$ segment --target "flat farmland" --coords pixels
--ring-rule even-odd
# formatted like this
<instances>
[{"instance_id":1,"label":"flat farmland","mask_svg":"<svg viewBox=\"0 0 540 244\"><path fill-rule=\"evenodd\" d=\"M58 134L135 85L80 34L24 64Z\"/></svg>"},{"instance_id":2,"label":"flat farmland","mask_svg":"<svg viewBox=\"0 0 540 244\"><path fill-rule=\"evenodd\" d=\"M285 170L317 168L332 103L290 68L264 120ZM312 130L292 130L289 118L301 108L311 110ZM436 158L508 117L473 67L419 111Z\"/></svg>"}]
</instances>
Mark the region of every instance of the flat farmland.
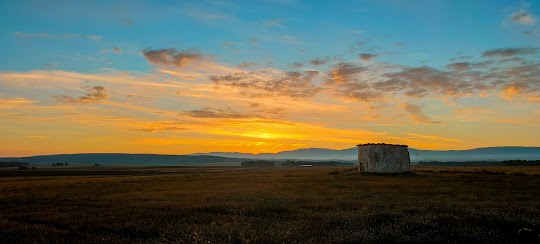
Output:
<instances>
[{"instance_id":1,"label":"flat farmland","mask_svg":"<svg viewBox=\"0 0 540 244\"><path fill-rule=\"evenodd\" d=\"M540 231L540 167L416 167L411 174L385 175L359 175L354 168L279 168L181 167L127 168L102 167L71 168L59 169L38 169L34 171L0 171L0 239L4 243L106 242L111 243L143 242L166 243L344 243L367 242L371 243L464 242L491 243L495 242L516 243L518 231L521 227Z\"/></svg>"}]
</instances>

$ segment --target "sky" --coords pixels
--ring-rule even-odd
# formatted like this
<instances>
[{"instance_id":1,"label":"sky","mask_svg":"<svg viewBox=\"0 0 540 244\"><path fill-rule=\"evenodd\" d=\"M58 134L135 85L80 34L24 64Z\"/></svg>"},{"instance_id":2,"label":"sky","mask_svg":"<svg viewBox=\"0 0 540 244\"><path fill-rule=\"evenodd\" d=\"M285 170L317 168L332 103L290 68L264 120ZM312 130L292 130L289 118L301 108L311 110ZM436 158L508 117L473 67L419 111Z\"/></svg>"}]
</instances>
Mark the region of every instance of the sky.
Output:
<instances>
[{"instance_id":1,"label":"sky","mask_svg":"<svg viewBox=\"0 0 540 244\"><path fill-rule=\"evenodd\" d=\"M20 0L0 2L0 132L4 142L0 148L0 156L20 156L65 153L104 152L179 154L202 152L236 152L265 153L312 147L338 149L351 148L360 143L380 142L405 144L418 149L448 150L496 146L540 146L540 2L508 0L362 0L338 1L264 0L242 1L211 0L189 1L114 1Z\"/></svg>"}]
</instances>

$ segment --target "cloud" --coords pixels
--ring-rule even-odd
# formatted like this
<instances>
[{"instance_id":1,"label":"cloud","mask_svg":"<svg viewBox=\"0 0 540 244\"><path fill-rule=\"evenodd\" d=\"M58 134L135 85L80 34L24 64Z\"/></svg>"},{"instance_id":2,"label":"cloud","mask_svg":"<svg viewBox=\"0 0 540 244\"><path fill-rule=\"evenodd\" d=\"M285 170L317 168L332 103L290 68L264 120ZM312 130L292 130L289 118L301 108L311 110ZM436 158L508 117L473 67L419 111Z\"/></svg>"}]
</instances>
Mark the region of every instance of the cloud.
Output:
<instances>
[{"instance_id":1,"label":"cloud","mask_svg":"<svg viewBox=\"0 0 540 244\"><path fill-rule=\"evenodd\" d=\"M378 55L373 54L369 53L361 53L359 56L360 59L366 62L370 61L378 56Z\"/></svg>"},{"instance_id":2,"label":"cloud","mask_svg":"<svg viewBox=\"0 0 540 244\"><path fill-rule=\"evenodd\" d=\"M208 109L204 109L202 110L191 110L183 112L182 115L185 115L190 117L199 118L225 119L238 119L255 118L259 118L262 116L246 114L239 113L229 110L228 111L219 109L215 111L213 111Z\"/></svg>"},{"instance_id":3,"label":"cloud","mask_svg":"<svg viewBox=\"0 0 540 244\"><path fill-rule=\"evenodd\" d=\"M234 42L229 41L225 41L222 43L222 47L224 48L228 48L233 46L234 44Z\"/></svg>"},{"instance_id":4,"label":"cloud","mask_svg":"<svg viewBox=\"0 0 540 244\"><path fill-rule=\"evenodd\" d=\"M228 19L231 17L225 14L214 12L209 12L198 9L190 9L187 13L187 15L197 20L201 21L210 22L223 20Z\"/></svg>"},{"instance_id":5,"label":"cloud","mask_svg":"<svg viewBox=\"0 0 540 244\"><path fill-rule=\"evenodd\" d=\"M319 71L306 71L302 72L290 71L284 71L272 69L263 70L248 72L239 72L221 76L210 76L209 79L219 86L226 86L240 88L242 94L252 97L257 97L262 96L266 97L271 96L286 96L294 98L303 98L312 97L323 89L316 86L312 81L319 75Z\"/></svg>"},{"instance_id":6,"label":"cloud","mask_svg":"<svg viewBox=\"0 0 540 244\"><path fill-rule=\"evenodd\" d=\"M468 70L472 67L471 66L469 62L460 62L456 63L453 63L446 66L447 68L458 71L467 70Z\"/></svg>"},{"instance_id":7,"label":"cloud","mask_svg":"<svg viewBox=\"0 0 540 244\"><path fill-rule=\"evenodd\" d=\"M99 35L85 35L70 33L52 34L43 32L37 33L15 32L14 35L19 38L24 39L78 39L82 38L94 41L98 41L102 39L103 37Z\"/></svg>"},{"instance_id":8,"label":"cloud","mask_svg":"<svg viewBox=\"0 0 540 244\"><path fill-rule=\"evenodd\" d=\"M341 83L350 82L357 74L362 73L362 72L367 70L367 68L362 66L357 65L352 63L347 63L343 62L335 65L334 66L329 76L330 78L326 82Z\"/></svg>"},{"instance_id":9,"label":"cloud","mask_svg":"<svg viewBox=\"0 0 540 244\"><path fill-rule=\"evenodd\" d=\"M180 52L173 48L166 49L160 49L156 50L146 49L142 51L143 54L149 63L156 65L174 66L179 68L187 65L195 61L199 61L203 59L201 55L193 53L189 51L180 51Z\"/></svg>"},{"instance_id":10,"label":"cloud","mask_svg":"<svg viewBox=\"0 0 540 244\"><path fill-rule=\"evenodd\" d=\"M394 72L385 74L383 75L391 79L381 83L383 84L388 83L381 87L384 90L388 91L401 92L407 96L412 97L420 98L431 95L442 95L454 97L458 97L474 93L475 83L481 81L472 81L472 77L466 76L470 74L458 75L453 72L442 71L431 67L414 67L410 68L406 68L398 72Z\"/></svg>"},{"instance_id":11,"label":"cloud","mask_svg":"<svg viewBox=\"0 0 540 244\"><path fill-rule=\"evenodd\" d=\"M133 129L133 131L146 132L170 131L183 131L188 129L186 127L187 123L177 120L159 120L161 121L145 122L139 123L136 125L140 128Z\"/></svg>"},{"instance_id":12,"label":"cloud","mask_svg":"<svg viewBox=\"0 0 540 244\"><path fill-rule=\"evenodd\" d=\"M426 115L424 113L421 106L413 104L407 103L403 103L401 106L405 111L409 113L412 120L416 123L440 123L442 122L432 120Z\"/></svg>"},{"instance_id":13,"label":"cloud","mask_svg":"<svg viewBox=\"0 0 540 244\"><path fill-rule=\"evenodd\" d=\"M317 66L326 64L329 60L328 56L323 58L316 58L312 60L309 61L309 63L310 63Z\"/></svg>"},{"instance_id":14,"label":"cloud","mask_svg":"<svg viewBox=\"0 0 540 244\"><path fill-rule=\"evenodd\" d=\"M99 103L104 100L108 98L109 96L106 91L106 88L101 86L95 86L86 90L89 92L85 95L77 97L63 95L54 97L56 101L60 103L79 104L84 104Z\"/></svg>"},{"instance_id":15,"label":"cloud","mask_svg":"<svg viewBox=\"0 0 540 244\"><path fill-rule=\"evenodd\" d=\"M324 73L319 71L312 71L296 72L273 69L258 70L249 72L241 71L231 71L226 75L215 75L208 77L218 86L224 86L235 88L241 94L251 97L287 96L297 98L309 98L321 92L326 95L330 94L334 97L349 99L366 102L387 102L401 98L425 99L432 98L447 101L473 96L486 97L496 91L500 96L508 100L512 97L525 94L529 97L534 97L540 95L540 73L538 64L530 60L524 59L516 55L523 55L535 53L539 48L530 48L504 48L488 50L483 53L483 57L494 57L494 59L477 62L464 61L447 64L446 69L440 69L427 66L414 67L396 66L375 62L368 65L363 64L360 60L356 61L342 62L332 65L329 70ZM301 62L288 65L293 68L302 67ZM317 64L324 62L325 58L318 58L313 61ZM509 90L510 85L516 90Z\"/></svg>"},{"instance_id":16,"label":"cloud","mask_svg":"<svg viewBox=\"0 0 540 244\"><path fill-rule=\"evenodd\" d=\"M48 136L33 135L31 135L33 136L26 136L26 138L33 139L43 140L44 139L50 139L50 137Z\"/></svg>"},{"instance_id":17,"label":"cloud","mask_svg":"<svg viewBox=\"0 0 540 244\"><path fill-rule=\"evenodd\" d=\"M484 57L506 58L517 56L534 54L538 52L539 48L524 47L520 48L506 48L494 49L486 51L481 55Z\"/></svg>"},{"instance_id":18,"label":"cloud","mask_svg":"<svg viewBox=\"0 0 540 244\"><path fill-rule=\"evenodd\" d=\"M517 12L513 13L510 17L511 22L517 24L521 24L530 25L535 23L535 18L524 9L522 9Z\"/></svg>"},{"instance_id":19,"label":"cloud","mask_svg":"<svg viewBox=\"0 0 540 244\"><path fill-rule=\"evenodd\" d=\"M102 36L96 35L85 35L85 38L90 40L97 41L101 40L102 38Z\"/></svg>"},{"instance_id":20,"label":"cloud","mask_svg":"<svg viewBox=\"0 0 540 244\"><path fill-rule=\"evenodd\" d=\"M540 28L537 28L537 29L525 31L523 33L526 35L536 36L540 36Z\"/></svg>"},{"instance_id":21,"label":"cloud","mask_svg":"<svg viewBox=\"0 0 540 244\"><path fill-rule=\"evenodd\" d=\"M255 66L258 64L254 62L243 62L239 64L238 67L238 68L243 69L244 69Z\"/></svg>"},{"instance_id":22,"label":"cloud","mask_svg":"<svg viewBox=\"0 0 540 244\"><path fill-rule=\"evenodd\" d=\"M334 95L353 99L366 102L379 99L382 95L376 88L372 87L372 81L368 77L370 72L368 68L354 63L341 62L333 66L324 83L324 86L332 91Z\"/></svg>"},{"instance_id":23,"label":"cloud","mask_svg":"<svg viewBox=\"0 0 540 244\"><path fill-rule=\"evenodd\" d=\"M123 53L122 49L118 48L120 47L114 46L112 49L104 48L100 50L100 53L104 54L108 53L112 53L121 54Z\"/></svg>"},{"instance_id":24,"label":"cloud","mask_svg":"<svg viewBox=\"0 0 540 244\"><path fill-rule=\"evenodd\" d=\"M289 67L294 68L303 68L304 66L304 64L296 62L294 63L289 64Z\"/></svg>"},{"instance_id":25,"label":"cloud","mask_svg":"<svg viewBox=\"0 0 540 244\"><path fill-rule=\"evenodd\" d=\"M36 101L25 98L19 97L15 97L17 98L5 99L0 98L0 108L12 108L22 106L32 105L33 104L38 102Z\"/></svg>"},{"instance_id":26,"label":"cloud","mask_svg":"<svg viewBox=\"0 0 540 244\"><path fill-rule=\"evenodd\" d=\"M264 21L262 24L265 27L283 27L282 23L286 21L286 19L282 19L283 18L279 19L272 19Z\"/></svg>"}]
</instances>

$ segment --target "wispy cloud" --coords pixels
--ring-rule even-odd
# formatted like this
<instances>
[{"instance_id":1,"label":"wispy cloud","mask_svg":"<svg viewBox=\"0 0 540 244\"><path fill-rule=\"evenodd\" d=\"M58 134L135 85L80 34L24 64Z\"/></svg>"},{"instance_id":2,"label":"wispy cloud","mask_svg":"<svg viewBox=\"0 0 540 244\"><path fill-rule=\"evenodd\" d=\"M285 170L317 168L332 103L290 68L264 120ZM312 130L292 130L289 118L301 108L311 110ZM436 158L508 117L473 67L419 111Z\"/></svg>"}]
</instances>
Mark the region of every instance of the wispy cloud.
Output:
<instances>
[{"instance_id":1,"label":"wispy cloud","mask_svg":"<svg viewBox=\"0 0 540 244\"><path fill-rule=\"evenodd\" d=\"M65 33L55 34L43 32L38 33L16 32L15 31L14 35L19 38L24 39L85 39L94 41L98 41L103 39L103 37L99 35L87 35L71 33Z\"/></svg>"},{"instance_id":2,"label":"wispy cloud","mask_svg":"<svg viewBox=\"0 0 540 244\"><path fill-rule=\"evenodd\" d=\"M470 63L468 62L460 62L456 63L448 64L446 67L450 69L458 71L463 70L469 70L470 68Z\"/></svg>"},{"instance_id":3,"label":"wispy cloud","mask_svg":"<svg viewBox=\"0 0 540 244\"><path fill-rule=\"evenodd\" d=\"M105 87L99 86L95 86L87 89L88 93L85 95L77 97L63 95L54 97L56 101L60 103L79 104L85 104L98 103L108 98L109 96L106 91L107 91Z\"/></svg>"},{"instance_id":4,"label":"wispy cloud","mask_svg":"<svg viewBox=\"0 0 540 244\"><path fill-rule=\"evenodd\" d=\"M253 115L240 113L230 110L223 110L219 109L214 111L209 109L203 109L201 110L191 110L183 112L182 114L190 117L201 118L222 119L236 119L255 118L259 118L262 116L257 115Z\"/></svg>"},{"instance_id":5,"label":"wispy cloud","mask_svg":"<svg viewBox=\"0 0 540 244\"><path fill-rule=\"evenodd\" d=\"M507 58L517 56L525 55L529 55L537 53L540 48L526 47L522 47L520 48L506 48L494 49L483 52L482 57L486 57Z\"/></svg>"},{"instance_id":6,"label":"wispy cloud","mask_svg":"<svg viewBox=\"0 0 540 244\"><path fill-rule=\"evenodd\" d=\"M4 99L0 98L0 108L12 108L20 106L24 106L34 104L38 102L36 101L25 98L19 97L15 97L17 98Z\"/></svg>"},{"instance_id":7,"label":"wispy cloud","mask_svg":"<svg viewBox=\"0 0 540 244\"><path fill-rule=\"evenodd\" d=\"M329 62L329 57L325 57L321 58L316 58L309 61L309 63L316 66L323 65Z\"/></svg>"},{"instance_id":8,"label":"wispy cloud","mask_svg":"<svg viewBox=\"0 0 540 244\"><path fill-rule=\"evenodd\" d=\"M304 64L296 62L294 63L289 64L289 67L294 68L303 68L304 66Z\"/></svg>"},{"instance_id":9,"label":"wispy cloud","mask_svg":"<svg viewBox=\"0 0 540 244\"><path fill-rule=\"evenodd\" d=\"M379 55L368 53L361 53L359 56L361 60L365 61L366 62L370 61L377 57Z\"/></svg>"},{"instance_id":10,"label":"wispy cloud","mask_svg":"<svg viewBox=\"0 0 540 244\"><path fill-rule=\"evenodd\" d=\"M238 65L237 67L241 69L246 69L252 67L257 66L257 63L253 62L243 62L239 64Z\"/></svg>"},{"instance_id":11,"label":"wispy cloud","mask_svg":"<svg viewBox=\"0 0 540 244\"><path fill-rule=\"evenodd\" d=\"M133 129L133 131L146 132L170 131L181 131L188 130L189 124L186 123L178 120L160 120L158 121L148 122L134 123L130 123L135 125L137 127Z\"/></svg>"},{"instance_id":12,"label":"wispy cloud","mask_svg":"<svg viewBox=\"0 0 540 244\"><path fill-rule=\"evenodd\" d=\"M278 19L273 19L267 20L261 23L265 27L283 27L282 22L283 24L286 20L287 19L280 18Z\"/></svg>"},{"instance_id":13,"label":"wispy cloud","mask_svg":"<svg viewBox=\"0 0 540 244\"><path fill-rule=\"evenodd\" d=\"M509 17L512 23L530 25L535 23L535 19L534 18L526 9L522 9L514 13Z\"/></svg>"},{"instance_id":14,"label":"wispy cloud","mask_svg":"<svg viewBox=\"0 0 540 244\"><path fill-rule=\"evenodd\" d=\"M442 122L436 121L435 121L430 118L422 111L422 107L419 105L407 103L404 103L401 105L404 110L409 113L412 120L416 123L430 123L439 124Z\"/></svg>"},{"instance_id":15,"label":"wispy cloud","mask_svg":"<svg viewBox=\"0 0 540 244\"><path fill-rule=\"evenodd\" d=\"M182 67L187 65L195 61L199 61L203 59L203 58L200 54L196 54L189 51L178 51L172 47L167 49L160 49L154 50L150 49L146 49L142 51L143 54L147 60L149 62L155 65L165 65L169 66Z\"/></svg>"},{"instance_id":16,"label":"wispy cloud","mask_svg":"<svg viewBox=\"0 0 540 244\"><path fill-rule=\"evenodd\" d=\"M301 72L291 71L287 72L271 69L262 70L249 72L242 72L221 76L210 76L209 79L219 86L227 86L241 88L243 94L253 97L284 96L288 96L294 98L302 98L311 97L323 89L318 87L312 82L320 73L316 71L309 71Z\"/></svg>"},{"instance_id":17,"label":"wispy cloud","mask_svg":"<svg viewBox=\"0 0 540 244\"><path fill-rule=\"evenodd\" d=\"M230 18L229 16L223 13L216 12L212 12L198 9L189 9L191 10L187 11L186 15L191 17L197 20L202 21L209 22L213 22L222 20Z\"/></svg>"}]
</instances>

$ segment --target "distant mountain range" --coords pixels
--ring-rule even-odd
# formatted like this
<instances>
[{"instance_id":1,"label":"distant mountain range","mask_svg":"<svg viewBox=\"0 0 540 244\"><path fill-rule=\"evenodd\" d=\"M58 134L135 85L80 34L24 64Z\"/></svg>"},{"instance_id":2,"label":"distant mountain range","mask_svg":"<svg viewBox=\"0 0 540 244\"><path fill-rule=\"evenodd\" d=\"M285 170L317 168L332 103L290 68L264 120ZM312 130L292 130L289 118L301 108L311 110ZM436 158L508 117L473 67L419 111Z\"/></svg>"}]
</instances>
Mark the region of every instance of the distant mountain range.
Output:
<instances>
[{"instance_id":1,"label":"distant mountain range","mask_svg":"<svg viewBox=\"0 0 540 244\"><path fill-rule=\"evenodd\" d=\"M46 155L23 157L10 157L0 158L0 162L15 161L27 162L31 165L51 165L55 163L85 164L92 165L96 164L105 165L130 165L153 166L195 166L212 165L235 166L239 166L244 159L206 155L195 156L187 155L171 155L149 154L136 154L114 153L83 153L79 154L68 154Z\"/></svg>"},{"instance_id":2,"label":"distant mountain range","mask_svg":"<svg viewBox=\"0 0 540 244\"><path fill-rule=\"evenodd\" d=\"M0 162L17 161L26 162L32 165L50 165L54 163L89 164L116 165L130 165L169 166L173 165L182 166L220 165L229 166L239 166L242 161L254 159L272 159L280 161L289 159L294 160L336 160L350 162L356 162L357 156L357 148L337 150L318 148L308 148L276 153L270 153L254 154L246 153L224 152L199 153L187 155L134 154L114 153L92 153L70 154L47 155L23 157L10 157L0 158ZM409 149L412 164L422 161L457 162L460 161L492 161L515 160L540 160L540 147L521 147L509 146L507 147L491 147L466 150L421 150L410 148Z\"/></svg>"},{"instance_id":3,"label":"distant mountain range","mask_svg":"<svg viewBox=\"0 0 540 244\"><path fill-rule=\"evenodd\" d=\"M439 161L443 162L458 161L469 161L490 160L494 161L513 160L540 160L540 147L525 147L508 146L504 147L490 147L465 150L421 150L408 148L412 162L425 161ZM357 157L357 147L354 148L337 150L318 148L301 149L276 153L265 153L259 154L219 152L203 153L197 153L191 155L201 155L225 157L244 158L272 159L293 159L316 160L333 160L356 161Z\"/></svg>"}]
</instances>

